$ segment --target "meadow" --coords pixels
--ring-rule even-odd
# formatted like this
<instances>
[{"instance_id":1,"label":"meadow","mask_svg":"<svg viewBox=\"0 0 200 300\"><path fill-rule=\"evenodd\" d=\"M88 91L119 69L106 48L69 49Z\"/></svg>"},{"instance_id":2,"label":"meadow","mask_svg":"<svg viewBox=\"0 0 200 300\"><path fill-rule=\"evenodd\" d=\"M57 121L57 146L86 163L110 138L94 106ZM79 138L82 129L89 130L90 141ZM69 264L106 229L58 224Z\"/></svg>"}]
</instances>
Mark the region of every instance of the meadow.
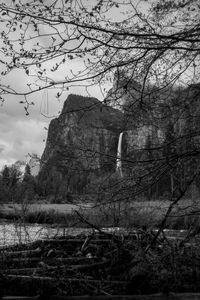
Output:
<instances>
[{"instance_id":1,"label":"meadow","mask_svg":"<svg viewBox=\"0 0 200 300\"><path fill-rule=\"evenodd\" d=\"M18 203L9 203L1 204L0 209L0 216L1 220L15 221L19 219L27 223L54 224L61 224L65 226L74 226L76 227L81 225L86 227L90 224L101 227L122 227L129 228L136 227L157 228L162 221L171 203L172 202L166 200L160 201L144 201L126 202L118 202L103 204L85 203L67 204L36 203L24 202L20 204ZM199 220L200 204L198 199L193 200L189 199L184 199L174 206L166 222L165 227L175 229L187 229L194 225L199 227Z\"/></svg>"}]
</instances>

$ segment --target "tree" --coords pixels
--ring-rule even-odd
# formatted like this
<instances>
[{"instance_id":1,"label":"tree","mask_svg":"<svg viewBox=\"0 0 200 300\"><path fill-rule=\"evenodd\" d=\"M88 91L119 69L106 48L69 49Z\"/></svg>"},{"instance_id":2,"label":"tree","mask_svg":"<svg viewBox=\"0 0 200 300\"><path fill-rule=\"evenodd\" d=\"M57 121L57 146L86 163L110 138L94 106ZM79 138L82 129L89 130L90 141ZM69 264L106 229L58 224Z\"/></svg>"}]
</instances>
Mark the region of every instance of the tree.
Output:
<instances>
[{"instance_id":1,"label":"tree","mask_svg":"<svg viewBox=\"0 0 200 300\"><path fill-rule=\"evenodd\" d=\"M2 180L3 184L8 186L10 181L10 173L9 169L7 165L5 165L2 171Z\"/></svg>"},{"instance_id":2,"label":"tree","mask_svg":"<svg viewBox=\"0 0 200 300\"><path fill-rule=\"evenodd\" d=\"M22 182L21 187L22 191L22 198L32 200L34 197L36 189L36 183L34 178L31 174L31 169L29 164L26 164Z\"/></svg>"},{"instance_id":3,"label":"tree","mask_svg":"<svg viewBox=\"0 0 200 300\"><path fill-rule=\"evenodd\" d=\"M14 198L17 198L17 193L19 186L19 181L21 177L21 172L13 165L9 167L5 165L2 171L1 182L1 186L2 190L1 195L1 200L4 202L13 201L17 200Z\"/></svg>"},{"instance_id":4,"label":"tree","mask_svg":"<svg viewBox=\"0 0 200 300\"><path fill-rule=\"evenodd\" d=\"M152 152L157 153L151 157L144 158L143 153L146 142L142 142L133 159L125 159L124 163L129 167L129 190L122 187L122 191L126 198L128 192L131 198L149 188L146 183L157 184L162 176L169 173L194 157L199 161L199 133L195 125L189 137L185 130L187 106L197 107L193 100L198 99L200 93L199 85L191 85L198 81L199 77L200 24L199 15L200 7L197 0L180 0L140 1L136 4L131 0L124 3L114 0L99 0L90 2L77 0L61 1L53 1L37 0L35 1L13 1L11 5L3 2L0 6L0 11L2 19L1 41L4 54L1 59L3 79L1 83L0 92L3 101L7 94L24 96L23 104L27 114L29 105L33 104L28 96L42 90L59 88L56 92L57 99L72 86L83 85L87 87L100 84L105 101L115 102L124 112L126 128L132 124L137 132L145 139L151 130L153 136L157 136L158 142L152 145ZM6 83L6 77L16 70L20 70L26 78L24 90L20 91L14 86ZM168 123L172 123L172 128L177 134L172 140L167 139L164 146L162 142L168 134L166 128ZM186 188L195 179L199 172L199 163L190 173ZM196 141L191 149L182 146L189 139L191 134ZM184 195L185 189L176 189L173 185L173 190L178 190L180 195ZM189 119L196 120L199 116L193 112ZM178 151L168 151L176 145ZM78 68L73 67L73 62L80 64ZM167 144L168 152L162 151ZM137 121L133 122L136 113Z\"/></svg>"},{"instance_id":5,"label":"tree","mask_svg":"<svg viewBox=\"0 0 200 300\"><path fill-rule=\"evenodd\" d=\"M31 174L31 169L29 164L26 164L25 168L24 177L25 180L26 176L30 176Z\"/></svg>"},{"instance_id":6,"label":"tree","mask_svg":"<svg viewBox=\"0 0 200 300\"><path fill-rule=\"evenodd\" d=\"M36 1L12 1L12 4L4 3L0 4L0 10L2 21L1 42L5 55L1 58L2 70L1 75L5 77L17 68L23 70L29 82L25 84L24 91L17 91L14 86L1 83L1 97L9 93L26 96L23 102L26 108L32 103L28 101L28 95L42 89L58 87L57 98L61 96L62 92L74 85L83 85L88 86L112 81L114 75L120 79L120 74L124 73L132 80L136 79L142 84L141 99L145 93L145 88L151 83L155 84L157 89L173 85L178 81L192 82L198 77L200 43L199 36L200 31L199 24L199 9L198 0L154 1L139 1L135 4L131 0L124 3L115 0L77 1L73 0L67 1L52 1L38 0ZM67 72L65 66L70 65L72 61L77 61L80 67Z\"/></svg>"}]
</instances>

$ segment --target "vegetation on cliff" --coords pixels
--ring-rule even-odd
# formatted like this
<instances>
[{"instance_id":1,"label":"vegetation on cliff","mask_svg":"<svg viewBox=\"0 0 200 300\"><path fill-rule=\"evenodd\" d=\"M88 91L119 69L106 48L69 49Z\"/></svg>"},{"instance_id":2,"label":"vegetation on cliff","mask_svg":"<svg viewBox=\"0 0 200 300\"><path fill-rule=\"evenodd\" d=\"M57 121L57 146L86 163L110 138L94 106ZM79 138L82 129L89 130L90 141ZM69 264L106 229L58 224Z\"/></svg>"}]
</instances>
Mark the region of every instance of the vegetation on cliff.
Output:
<instances>
[{"instance_id":1,"label":"vegetation on cliff","mask_svg":"<svg viewBox=\"0 0 200 300\"><path fill-rule=\"evenodd\" d=\"M1 98L3 102L8 95L25 97L20 101L28 116L28 109L32 104L31 95L46 89L54 90L58 99L73 86L85 85L86 89L94 85L99 86L105 100L111 96L117 107L122 106L126 116L124 120L122 131L127 131L123 138L123 149L122 154L124 173L124 179L115 177L114 166L117 146L116 129L114 135L109 136L114 127L107 118L108 114L116 125L117 114L112 118L111 109L104 106L101 119L97 109L94 114L85 107L79 106L77 99L69 104L72 110L78 105L78 111L72 113L68 112L65 117L70 122L73 116L79 119L73 120L74 128L65 133L65 138L59 140L60 123L56 120L52 122L55 131L53 141L48 140L48 146L44 155L44 161L40 176L42 182L41 193L46 196L49 190L57 195L62 192L66 196L71 193L85 192L94 188L97 195L101 194L117 202L119 198L134 199L140 195L150 198L166 197L170 199L178 198L186 193L191 194L191 188L198 192L199 160L198 139L198 110L199 88L197 83L199 78L199 5L197 0L157 1L143 1L122 3L116 0L108 1L64 1L48 2L40 0L36 1L4 3L0 4L2 23L1 38L3 49L1 61L2 69ZM24 89L20 92L17 87L6 83L6 79L16 70L20 69L28 81L24 80ZM92 119L98 128L86 129L82 124L86 123ZM99 141L94 138L94 131L100 129ZM112 182L111 193L107 192L107 181ZM110 132L106 139L105 128ZM67 148L64 140L69 142ZM62 116L58 118L62 124ZM100 172L103 180L99 179ZM51 154L49 149L54 149ZM102 175L102 165L104 170Z\"/></svg>"},{"instance_id":2,"label":"vegetation on cliff","mask_svg":"<svg viewBox=\"0 0 200 300\"><path fill-rule=\"evenodd\" d=\"M19 280L29 281L34 278L33 285L37 286L38 280L51 272L50 283L58 295L74 294L73 281L80 292L83 281L85 294L92 291L97 294L112 294L121 288L128 293L160 292L199 291L199 211L190 200L199 199L200 189L200 151L199 112L200 90L199 80L200 56L200 21L199 17L200 7L198 0L163 0L141 1L96 0L92 1L80 0L55 0L1 1L0 6L1 21L0 38L1 45L0 62L1 66L0 99L2 103L10 97L21 97L20 101L28 117L30 105L34 105L34 95L48 89L59 100L73 89L85 86L84 92L89 94L90 90L95 87L101 92L103 103L94 98L69 95L60 116L52 121L49 128L47 143L41 162L41 171L37 178L31 177L28 166L22 181L15 169L5 167L0 175L1 201L31 200L36 194L40 197L53 197L54 202L71 201L79 196L82 201L91 200L97 207L92 209L93 215L78 215L86 224L102 233L95 223L98 219L100 208L106 225L122 225L122 208L126 207L123 212L127 221L130 211L130 224L136 226L136 218L141 229L128 239L111 235L105 240L108 247L98 246L89 242L96 235L80 238L76 242L64 240L67 248L62 248L59 241L50 242L44 247L46 242L32 245L34 249L25 249L25 253L36 254L37 268L34 263L32 268L10 269L9 264L19 263L18 251L7 251L7 257L2 249L2 263L3 275L0 279L0 284L10 286L12 279L17 292ZM169 200L164 215L156 224L159 230L152 230L152 219L147 223L147 213L140 217L130 204L149 199ZM69 260L67 251L84 260L89 260L92 264L69 266L59 264L57 259L55 268L46 258L63 258ZM176 227L184 225L188 230L182 240L176 239L172 241L166 237L164 228L172 225L174 221ZM15 84L16 69L22 77L20 89ZM110 280L113 282L117 273L117 290L110 288ZM122 142L120 158L117 151L119 136ZM116 169L116 162L121 160L120 173ZM121 284L122 279L126 281L125 288ZM42 254L42 260L38 259L38 253ZM94 216L92 222L88 219Z\"/></svg>"}]
</instances>

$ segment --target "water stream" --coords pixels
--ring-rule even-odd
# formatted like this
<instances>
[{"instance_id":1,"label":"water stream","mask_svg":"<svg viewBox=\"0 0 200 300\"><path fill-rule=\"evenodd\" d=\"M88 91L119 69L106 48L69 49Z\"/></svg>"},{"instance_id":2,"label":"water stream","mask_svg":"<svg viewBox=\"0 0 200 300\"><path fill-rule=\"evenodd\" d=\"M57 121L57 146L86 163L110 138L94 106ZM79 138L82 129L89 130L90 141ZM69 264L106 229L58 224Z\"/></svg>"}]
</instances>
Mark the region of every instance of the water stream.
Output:
<instances>
[{"instance_id":1,"label":"water stream","mask_svg":"<svg viewBox=\"0 0 200 300\"><path fill-rule=\"evenodd\" d=\"M116 168L116 172L121 176L119 177L123 177L122 166L122 144L123 132L121 132L119 136L118 144L117 153Z\"/></svg>"},{"instance_id":2,"label":"water stream","mask_svg":"<svg viewBox=\"0 0 200 300\"><path fill-rule=\"evenodd\" d=\"M71 235L74 236L78 235L82 233L86 234L92 232L92 229L88 228L67 228L56 226L53 227L48 225L32 224L8 223L2 223L0 226L0 247L17 244L24 243L29 243L40 239L40 240L54 237ZM185 238L187 234L187 230L175 230L165 229L164 231L167 238L171 240L181 240ZM131 233L138 234L138 230L134 229L128 230L124 228L116 227L111 228L102 228L103 231L113 233L120 235L127 235ZM158 231L155 228L154 232Z\"/></svg>"},{"instance_id":3,"label":"water stream","mask_svg":"<svg viewBox=\"0 0 200 300\"><path fill-rule=\"evenodd\" d=\"M91 231L90 229L78 228L65 228L61 226L55 226L36 224L14 223L4 223L0 224L0 247L5 246L23 243L29 243L38 240L57 237L60 236L64 236L71 235L75 236L83 232L84 233Z\"/></svg>"}]
</instances>

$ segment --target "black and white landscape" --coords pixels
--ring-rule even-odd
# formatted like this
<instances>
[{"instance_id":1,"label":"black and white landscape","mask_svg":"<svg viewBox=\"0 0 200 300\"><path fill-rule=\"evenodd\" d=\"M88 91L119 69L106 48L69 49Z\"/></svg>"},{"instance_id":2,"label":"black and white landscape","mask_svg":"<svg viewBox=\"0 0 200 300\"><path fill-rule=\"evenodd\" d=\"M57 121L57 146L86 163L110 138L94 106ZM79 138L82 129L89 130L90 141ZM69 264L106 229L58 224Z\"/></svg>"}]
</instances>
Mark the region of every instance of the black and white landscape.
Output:
<instances>
[{"instance_id":1,"label":"black and white landscape","mask_svg":"<svg viewBox=\"0 0 200 300\"><path fill-rule=\"evenodd\" d=\"M0 0L0 155L0 246L1 267L0 286L2 300L25 296L29 299L47 297L51 299L71 299L75 297L87 299L123 299L165 299L167 294L170 299L198 299L200 295L199 239L200 185L200 11L199 0L27 0Z\"/></svg>"}]
</instances>

